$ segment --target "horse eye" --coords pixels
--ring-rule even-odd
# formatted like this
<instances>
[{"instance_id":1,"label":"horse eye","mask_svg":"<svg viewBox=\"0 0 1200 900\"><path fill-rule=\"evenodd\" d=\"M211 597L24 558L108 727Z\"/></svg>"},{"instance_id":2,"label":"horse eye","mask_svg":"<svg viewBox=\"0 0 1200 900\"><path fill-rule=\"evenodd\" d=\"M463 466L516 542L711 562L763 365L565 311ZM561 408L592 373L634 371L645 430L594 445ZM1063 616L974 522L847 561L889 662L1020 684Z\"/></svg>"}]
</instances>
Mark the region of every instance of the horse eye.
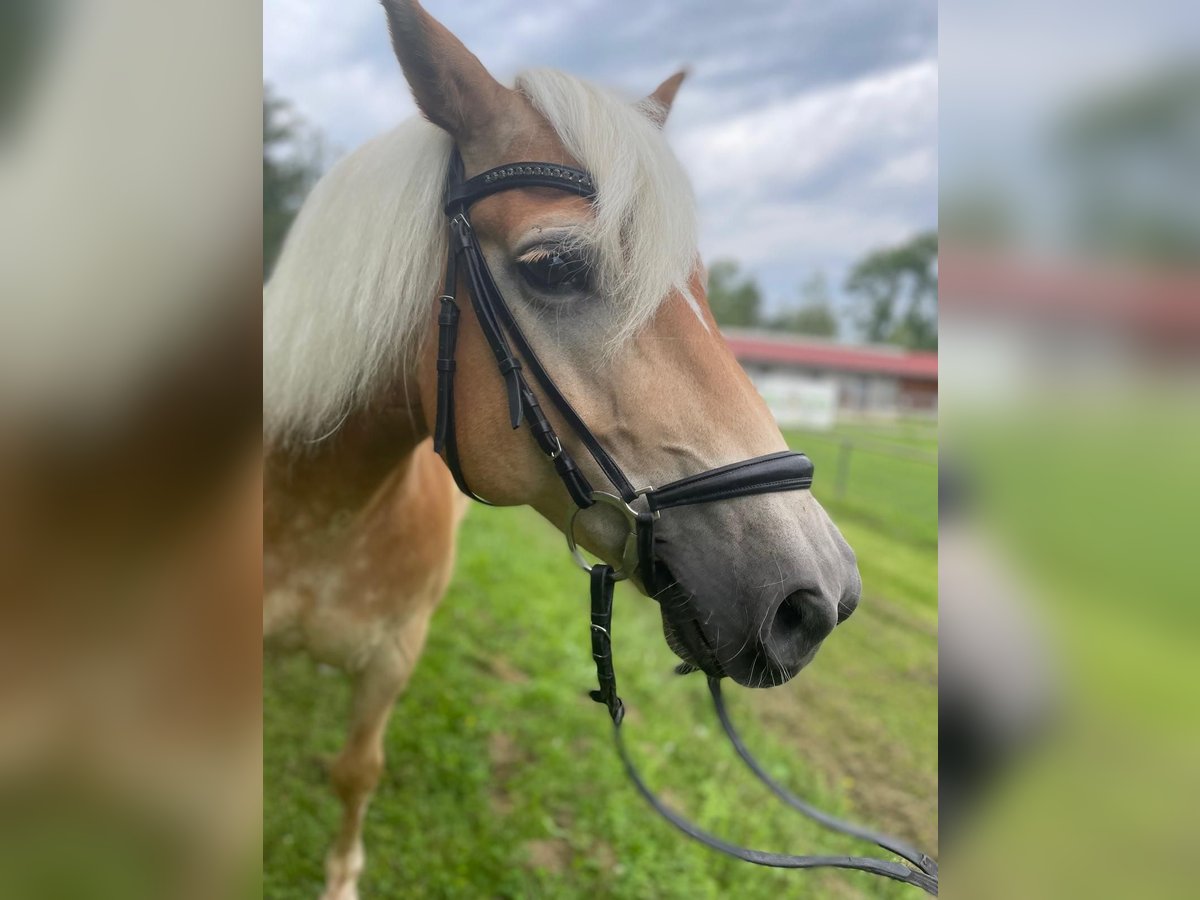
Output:
<instances>
[{"instance_id":1,"label":"horse eye","mask_svg":"<svg viewBox=\"0 0 1200 900\"><path fill-rule=\"evenodd\" d=\"M590 270L586 260L581 256L565 251L553 250L538 258L518 263L518 267L523 277L533 288L546 293L581 292L587 291L589 287Z\"/></svg>"}]
</instances>

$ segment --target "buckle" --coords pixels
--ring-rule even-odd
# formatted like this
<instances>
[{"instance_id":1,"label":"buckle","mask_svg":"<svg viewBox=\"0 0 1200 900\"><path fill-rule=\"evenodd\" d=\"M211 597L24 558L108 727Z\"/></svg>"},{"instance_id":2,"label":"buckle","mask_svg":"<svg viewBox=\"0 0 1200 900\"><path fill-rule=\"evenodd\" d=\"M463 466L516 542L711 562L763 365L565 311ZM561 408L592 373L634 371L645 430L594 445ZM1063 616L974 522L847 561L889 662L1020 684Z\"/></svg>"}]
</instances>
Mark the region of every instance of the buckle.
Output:
<instances>
[{"instance_id":1,"label":"buckle","mask_svg":"<svg viewBox=\"0 0 1200 900\"><path fill-rule=\"evenodd\" d=\"M660 517L660 511L654 505L651 496L655 491L655 487L646 487L635 491L635 497L646 497L648 511L653 519L657 521Z\"/></svg>"},{"instance_id":2,"label":"buckle","mask_svg":"<svg viewBox=\"0 0 1200 900\"><path fill-rule=\"evenodd\" d=\"M452 232L457 240L461 249L467 249L470 245L471 226L464 213L460 212L451 217L450 226Z\"/></svg>"}]
</instances>

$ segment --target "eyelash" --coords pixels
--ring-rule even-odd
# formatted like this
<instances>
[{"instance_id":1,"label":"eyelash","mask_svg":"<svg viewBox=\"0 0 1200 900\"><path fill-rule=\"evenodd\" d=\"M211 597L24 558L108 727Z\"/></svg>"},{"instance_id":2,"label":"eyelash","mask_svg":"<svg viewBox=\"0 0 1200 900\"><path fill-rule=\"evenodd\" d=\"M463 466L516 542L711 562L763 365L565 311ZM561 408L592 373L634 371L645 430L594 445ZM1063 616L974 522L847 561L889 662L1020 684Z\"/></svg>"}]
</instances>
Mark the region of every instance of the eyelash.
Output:
<instances>
[{"instance_id":1,"label":"eyelash","mask_svg":"<svg viewBox=\"0 0 1200 900\"><path fill-rule=\"evenodd\" d=\"M546 293L562 293L565 289L574 292L585 292L590 289L590 267L586 259L578 252L564 249L538 248L522 256L517 262L517 267L525 281L536 290Z\"/></svg>"}]
</instances>

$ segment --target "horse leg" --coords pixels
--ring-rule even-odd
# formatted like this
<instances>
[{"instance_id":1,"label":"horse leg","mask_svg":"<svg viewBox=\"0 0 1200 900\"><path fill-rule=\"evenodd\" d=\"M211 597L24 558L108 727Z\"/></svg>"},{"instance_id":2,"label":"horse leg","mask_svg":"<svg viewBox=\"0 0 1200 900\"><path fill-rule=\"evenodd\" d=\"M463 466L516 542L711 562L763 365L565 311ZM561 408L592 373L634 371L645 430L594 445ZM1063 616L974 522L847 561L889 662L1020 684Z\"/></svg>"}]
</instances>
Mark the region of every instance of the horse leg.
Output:
<instances>
[{"instance_id":1,"label":"horse leg","mask_svg":"<svg viewBox=\"0 0 1200 900\"><path fill-rule=\"evenodd\" d=\"M343 808L339 833L326 858L326 887L321 900L358 900L357 884L365 863L362 835L364 819L370 799L377 785L384 766L384 738L387 724L396 699L405 686L423 647L432 609L410 621L391 647L377 655L357 677L354 688L349 736L342 750L330 767L331 782Z\"/></svg>"},{"instance_id":2,"label":"horse leg","mask_svg":"<svg viewBox=\"0 0 1200 900\"><path fill-rule=\"evenodd\" d=\"M358 880L365 864L362 836L367 807L383 770L385 729L396 698L405 687L424 646L430 619L450 583L457 527L465 508L449 473L427 440L378 493L361 517L357 539L348 542L342 573L366 572L361 581L344 583L344 590L328 603L308 609L303 621L311 652L349 671L355 678L349 733L345 745L330 767L331 783L342 804L341 828L326 858L326 885L322 900L356 900Z\"/></svg>"}]
</instances>

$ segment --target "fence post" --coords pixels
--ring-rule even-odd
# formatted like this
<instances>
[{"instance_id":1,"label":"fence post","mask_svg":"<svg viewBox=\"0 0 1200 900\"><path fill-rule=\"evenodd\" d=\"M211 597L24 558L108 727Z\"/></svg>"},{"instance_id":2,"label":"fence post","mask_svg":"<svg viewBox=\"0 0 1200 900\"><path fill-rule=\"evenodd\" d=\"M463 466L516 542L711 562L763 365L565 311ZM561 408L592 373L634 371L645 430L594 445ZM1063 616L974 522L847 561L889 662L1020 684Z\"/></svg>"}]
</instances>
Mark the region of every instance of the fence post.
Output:
<instances>
[{"instance_id":1,"label":"fence post","mask_svg":"<svg viewBox=\"0 0 1200 900\"><path fill-rule=\"evenodd\" d=\"M840 445L838 456L835 480L835 495L838 500L844 500L848 483L850 463L853 445L850 440L843 440Z\"/></svg>"}]
</instances>

